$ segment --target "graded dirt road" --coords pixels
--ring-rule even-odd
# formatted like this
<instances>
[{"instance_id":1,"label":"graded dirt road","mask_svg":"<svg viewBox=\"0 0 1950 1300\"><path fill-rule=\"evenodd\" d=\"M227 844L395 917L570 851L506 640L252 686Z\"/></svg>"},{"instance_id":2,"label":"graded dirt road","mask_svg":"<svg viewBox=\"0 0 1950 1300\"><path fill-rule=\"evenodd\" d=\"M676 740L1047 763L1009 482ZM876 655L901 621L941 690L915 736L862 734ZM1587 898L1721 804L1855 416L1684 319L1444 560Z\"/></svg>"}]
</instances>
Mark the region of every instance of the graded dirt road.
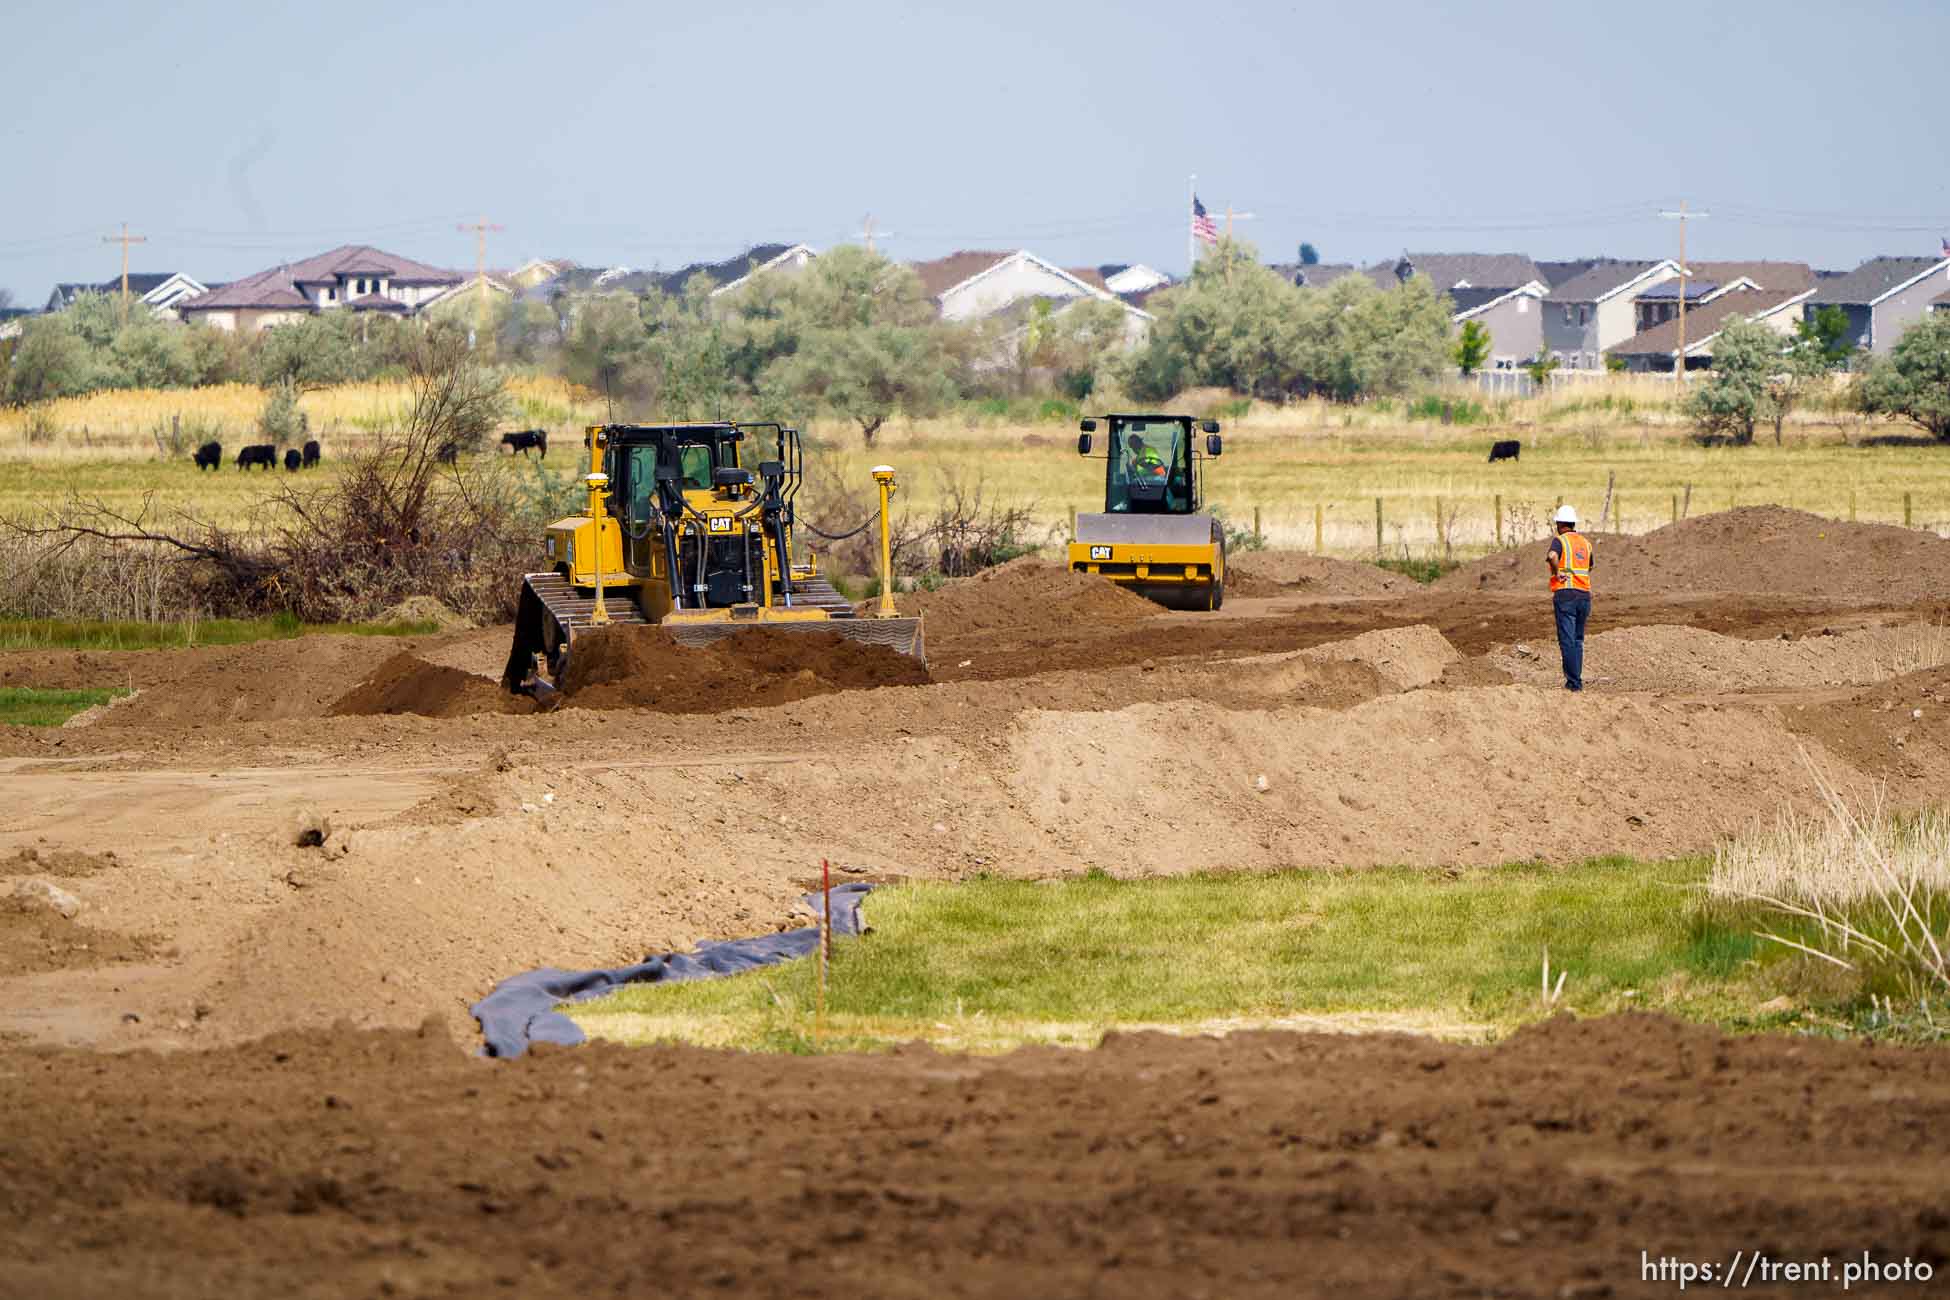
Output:
<instances>
[{"instance_id":1,"label":"graded dirt road","mask_svg":"<svg viewBox=\"0 0 1950 1300\"><path fill-rule=\"evenodd\" d=\"M1032 561L914 598L927 620L928 669L809 639L686 652L652 632L612 647L556 713L498 694L506 628L403 641L338 636L185 652L0 654L0 684L133 686L135 696L61 729L0 728L0 1198L6 1294L470 1294L505 1277L534 1295L584 1291L623 1268L680 1294L718 1276L764 1290L994 1290L1015 1263L1056 1291L1143 1292L1137 1278L1204 1270L1213 1294L1374 1278L1398 1294L1634 1294L1624 1254L1760 1246L1943 1251L1943 1225L1911 1194L1946 1103L1941 1057L1778 1042L1730 1044L1644 1021L1548 1030L1482 1054L1407 1040L1128 1040L1090 1056L794 1062L603 1049L502 1066L475 1061L468 1006L505 975L542 965L595 966L783 925L823 856L875 879L1389 864L1442 865L1697 853L1722 833L1815 798L1814 771L1909 807L1950 798L1950 675L1941 541L1766 510L1685 523L1600 554L1585 695L1557 690L1547 598L1502 557L1421 588L1370 567L1295 555L1239 556L1236 591L1220 614L1173 614ZM11 897L19 885L73 895L72 917Z\"/></svg>"}]
</instances>

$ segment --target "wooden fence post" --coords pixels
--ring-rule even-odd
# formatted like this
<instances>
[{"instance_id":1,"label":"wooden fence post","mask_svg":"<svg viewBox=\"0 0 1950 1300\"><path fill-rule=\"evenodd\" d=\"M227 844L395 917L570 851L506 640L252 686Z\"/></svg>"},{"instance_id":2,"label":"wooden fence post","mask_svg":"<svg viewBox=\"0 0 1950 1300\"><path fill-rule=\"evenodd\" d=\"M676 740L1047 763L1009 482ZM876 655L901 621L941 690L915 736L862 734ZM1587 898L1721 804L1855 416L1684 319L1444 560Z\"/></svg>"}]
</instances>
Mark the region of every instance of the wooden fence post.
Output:
<instances>
[{"instance_id":1,"label":"wooden fence post","mask_svg":"<svg viewBox=\"0 0 1950 1300\"><path fill-rule=\"evenodd\" d=\"M1853 523L1857 521L1857 510L1856 491L1852 487L1849 496L1849 521Z\"/></svg>"},{"instance_id":2,"label":"wooden fence post","mask_svg":"<svg viewBox=\"0 0 1950 1300\"><path fill-rule=\"evenodd\" d=\"M1681 520L1688 517L1690 509L1690 498L1693 485L1689 482L1684 485L1684 494L1681 505L1680 516Z\"/></svg>"},{"instance_id":3,"label":"wooden fence post","mask_svg":"<svg viewBox=\"0 0 1950 1300\"><path fill-rule=\"evenodd\" d=\"M1615 480L1615 471L1608 471L1607 486L1599 523L1599 530L1603 531L1611 517L1613 495Z\"/></svg>"},{"instance_id":4,"label":"wooden fence post","mask_svg":"<svg viewBox=\"0 0 1950 1300\"><path fill-rule=\"evenodd\" d=\"M1671 498L1671 522L1675 524L1679 521L1679 493L1673 492Z\"/></svg>"},{"instance_id":5,"label":"wooden fence post","mask_svg":"<svg viewBox=\"0 0 1950 1300\"><path fill-rule=\"evenodd\" d=\"M1495 541L1497 549L1502 549L1504 544L1503 509L1500 493L1495 495L1494 502L1495 530Z\"/></svg>"},{"instance_id":6,"label":"wooden fence post","mask_svg":"<svg viewBox=\"0 0 1950 1300\"><path fill-rule=\"evenodd\" d=\"M1383 504L1381 496L1375 499L1375 521L1376 555L1377 561L1383 556Z\"/></svg>"},{"instance_id":7,"label":"wooden fence post","mask_svg":"<svg viewBox=\"0 0 1950 1300\"><path fill-rule=\"evenodd\" d=\"M1074 542L1076 536L1076 532L1077 508L1073 503L1069 509L1070 537Z\"/></svg>"},{"instance_id":8,"label":"wooden fence post","mask_svg":"<svg viewBox=\"0 0 1950 1300\"><path fill-rule=\"evenodd\" d=\"M1323 516L1324 512L1322 504L1317 501L1315 510L1314 551L1316 555L1323 553L1323 529L1324 521Z\"/></svg>"},{"instance_id":9,"label":"wooden fence post","mask_svg":"<svg viewBox=\"0 0 1950 1300\"><path fill-rule=\"evenodd\" d=\"M1906 491L1903 495L1903 515L1905 528L1912 527L1912 498L1911 493Z\"/></svg>"},{"instance_id":10,"label":"wooden fence post","mask_svg":"<svg viewBox=\"0 0 1950 1300\"><path fill-rule=\"evenodd\" d=\"M1253 531L1256 546L1263 546L1263 537L1261 521L1261 507L1255 504L1254 511L1254 524Z\"/></svg>"}]
</instances>

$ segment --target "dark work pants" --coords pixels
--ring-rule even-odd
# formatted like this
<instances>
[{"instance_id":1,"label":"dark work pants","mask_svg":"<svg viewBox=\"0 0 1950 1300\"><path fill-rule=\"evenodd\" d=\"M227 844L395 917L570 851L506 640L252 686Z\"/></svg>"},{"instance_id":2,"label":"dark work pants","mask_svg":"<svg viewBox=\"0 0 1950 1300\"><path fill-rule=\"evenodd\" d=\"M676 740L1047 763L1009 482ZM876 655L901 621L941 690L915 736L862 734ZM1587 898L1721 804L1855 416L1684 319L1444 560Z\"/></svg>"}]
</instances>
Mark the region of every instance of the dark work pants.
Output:
<instances>
[{"instance_id":1,"label":"dark work pants","mask_svg":"<svg viewBox=\"0 0 1950 1300\"><path fill-rule=\"evenodd\" d=\"M1554 614L1566 688L1575 691L1583 690L1582 676L1585 628L1591 608L1591 594L1587 591L1564 589L1553 593Z\"/></svg>"}]
</instances>

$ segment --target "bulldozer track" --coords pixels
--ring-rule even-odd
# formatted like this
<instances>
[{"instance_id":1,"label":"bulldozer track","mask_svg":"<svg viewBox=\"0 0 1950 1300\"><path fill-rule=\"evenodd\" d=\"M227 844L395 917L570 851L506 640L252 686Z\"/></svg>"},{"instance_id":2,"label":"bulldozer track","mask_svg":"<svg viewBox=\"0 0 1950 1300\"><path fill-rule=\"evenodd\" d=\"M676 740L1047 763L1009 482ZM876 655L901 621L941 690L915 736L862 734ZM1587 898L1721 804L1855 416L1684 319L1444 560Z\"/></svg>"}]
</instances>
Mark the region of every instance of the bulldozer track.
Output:
<instances>
[{"instance_id":1,"label":"bulldozer track","mask_svg":"<svg viewBox=\"0 0 1950 1300\"><path fill-rule=\"evenodd\" d=\"M579 631L592 626L596 603L593 595L584 595L558 573L525 574L525 580L540 599L560 628ZM643 625L647 623L634 599L627 594L619 593L604 600L610 624Z\"/></svg>"},{"instance_id":2,"label":"bulldozer track","mask_svg":"<svg viewBox=\"0 0 1950 1300\"><path fill-rule=\"evenodd\" d=\"M792 603L796 608L809 606L827 610L832 618L854 618L855 614L852 602L834 588L828 580L822 577L794 581Z\"/></svg>"}]
</instances>

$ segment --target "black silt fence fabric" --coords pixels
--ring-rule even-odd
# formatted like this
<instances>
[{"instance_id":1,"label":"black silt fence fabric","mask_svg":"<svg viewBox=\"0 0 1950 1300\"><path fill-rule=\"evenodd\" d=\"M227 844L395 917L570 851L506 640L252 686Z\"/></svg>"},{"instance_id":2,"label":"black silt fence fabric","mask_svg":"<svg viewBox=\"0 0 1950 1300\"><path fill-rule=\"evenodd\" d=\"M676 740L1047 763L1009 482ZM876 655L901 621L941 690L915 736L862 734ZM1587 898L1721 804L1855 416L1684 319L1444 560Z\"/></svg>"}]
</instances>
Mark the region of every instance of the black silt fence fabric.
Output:
<instances>
[{"instance_id":1,"label":"black silt fence fabric","mask_svg":"<svg viewBox=\"0 0 1950 1300\"><path fill-rule=\"evenodd\" d=\"M631 984L687 981L731 975L815 954L819 941L819 927L815 925L780 933L722 942L702 942L692 953L652 955L634 966L575 972L546 967L505 979L469 1010L481 1025L487 1056L516 1058L535 1042L572 1045L586 1041L583 1031L568 1017L554 1010L559 1003L590 1000ZM863 932L860 904L873 885L850 881L832 889L832 927L835 935L854 936ZM807 893L802 900L818 915L822 897Z\"/></svg>"}]
</instances>

